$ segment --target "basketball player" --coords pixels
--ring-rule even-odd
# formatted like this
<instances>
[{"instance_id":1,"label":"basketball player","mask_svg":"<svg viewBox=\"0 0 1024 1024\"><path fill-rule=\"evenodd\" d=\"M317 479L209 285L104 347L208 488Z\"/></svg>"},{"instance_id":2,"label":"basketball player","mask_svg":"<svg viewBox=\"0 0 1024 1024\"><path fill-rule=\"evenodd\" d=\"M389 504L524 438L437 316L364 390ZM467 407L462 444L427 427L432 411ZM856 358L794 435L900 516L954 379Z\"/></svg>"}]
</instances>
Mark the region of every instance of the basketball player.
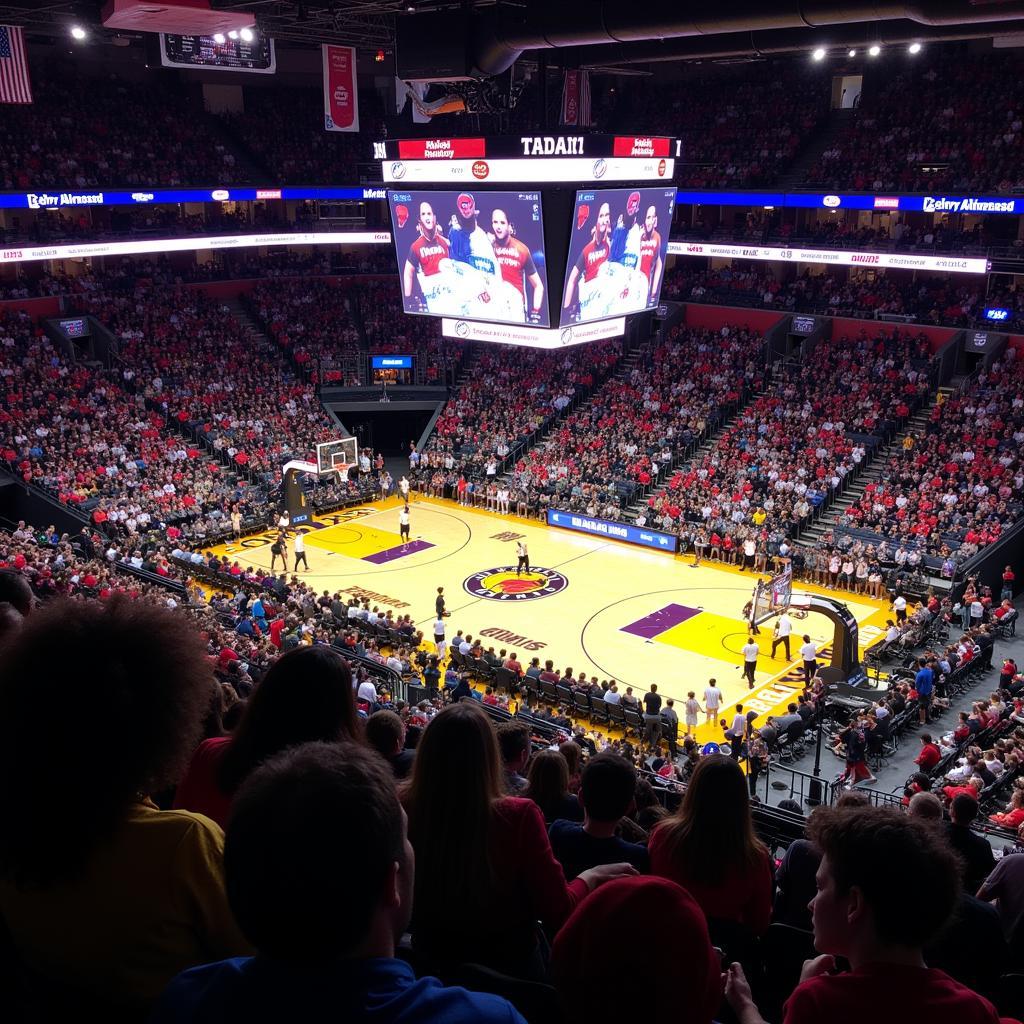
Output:
<instances>
[{"instance_id":1,"label":"basketball player","mask_svg":"<svg viewBox=\"0 0 1024 1024\"><path fill-rule=\"evenodd\" d=\"M644 228L640 238L640 263L639 268L649 282L648 301L658 294L663 265L661 254L662 238L656 229L658 223L656 207L652 205L647 208L644 223Z\"/></svg>"},{"instance_id":2,"label":"basketball player","mask_svg":"<svg viewBox=\"0 0 1024 1024\"><path fill-rule=\"evenodd\" d=\"M563 308L568 309L572 306L575 296L577 284L581 274L586 281L592 280L597 274L601 266L608 260L610 253L610 240L611 216L609 203L605 202L599 208L596 224L592 230L592 240L584 246L576 263L573 267L567 280L563 302Z\"/></svg>"},{"instance_id":3,"label":"basketball player","mask_svg":"<svg viewBox=\"0 0 1024 1024\"><path fill-rule=\"evenodd\" d=\"M516 545L518 562L517 567L517 576L520 576L523 570L529 573L530 567L527 543L523 540L519 540Z\"/></svg>"},{"instance_id":4,"label":"basketball player","mask_svg":"<svg viewBox=\"0 0 1024 1024\"><path fill-rule=\"evenodd\" d=\"M492 212L493 247L503 279L517 288L523 298L524 310L529 308L530 322L539 322L543 306L544 286L528 247L516 238L506 212L499 208ZM527 304L526 284L528 280L532 290L532 301Z\"/></svg>"},{"instance_id":5,"label":"basketball player","mask_svg":"<svg viewBox=\"0 0 1024 1024\"><path fill-rule=\"evenodd\" d=\"M399 491L404 503L408 506L410 493L410 483L407 477L403 475L399 482Z\"/></svg>"},{"instance_id":6,"label":"basketball player","mask_svg":"<svg viewBox=\"0 0 1024 1024\"><path fill-rule=\"evenodd\" d=\"M754 609L754 598L752 597L744 606L742 610L742 614L744 621L748 624L750 631L753 635L759 635L760 631L755 620Z\"/></svg>"},{"instance_id":7,"label":"basketball player","mask_svg":"<svg viewBox=\"0 0 1024 1024\"><path fill-rule=\"evenodd\" d=\"M403 550L407 548L410 534L410 520L408 504L405 504L402 510L399 514L399 518L400 534L402 541Z\"/></svg>"},{"instance_id":8,"label":"basketball player","mask_svg":"<svg viewBox=\"0 0 1024 1024\"><path fill-rule=\"evenodd\" d=\"M413 294L413 286L417 271L422 272L424 276L430 276L439 272L441 261L449 256L450 244L439 230L434 212L430 203L425 201L420 203L417 227L420 236L410 247L403 271L403 291L405 298L411 298Z\"/></svg>"},{"instance_id":9,"label":"basketball player","mask_svg":"<svg viewBox=\"0 0 1024 1024\"><path fill-rule=\"evenodd\" d=\"M790 639L793 629L791 620L784 609L779 616L775 627L771 653L771 656L774 660L776 650L779 644L783 644L785 648L785 652L787 661L791 659L790 644Z\"/></svg>"},{"instance_id":10,"label":"basketball player","mask_svg":"<svg viewBox=\"0 0 1024 1024\"><path fill-rule=\"evenodd\" d=\"M272 574L275 567L276 558L280 557L282 561L282 568L287 571L287 545L285 533L281 531L271 546L271 563L270 570Z\"/></svg>"},{"instance_id":11,"label":"basketball player","mask_svg":"<svg viewBox=\"0 0 1024 1024\"><path fill-rule=\"evenodd\" d=\"M303 564L306 572L309 568L306 552L303 533L297 530L294 542L294 554L295 560L293 572L298 572L300 560Z\"/></svg>"}]
</instances>

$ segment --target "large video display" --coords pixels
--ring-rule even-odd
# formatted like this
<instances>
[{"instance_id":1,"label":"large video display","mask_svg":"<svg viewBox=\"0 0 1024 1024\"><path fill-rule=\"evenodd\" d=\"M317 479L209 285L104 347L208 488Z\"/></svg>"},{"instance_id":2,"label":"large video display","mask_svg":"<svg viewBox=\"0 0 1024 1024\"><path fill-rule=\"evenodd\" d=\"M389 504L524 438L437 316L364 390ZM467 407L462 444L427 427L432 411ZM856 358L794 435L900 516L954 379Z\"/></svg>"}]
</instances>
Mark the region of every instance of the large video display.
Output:
<instances>
[{"instance_id":1,"label":"large video display","mask_svg":"<svg viewBox=\"0 0 1024 1024\"><path fill-rule=\"evenodd\" d=\"M633 313L656 307L659 299L676 189L663 187L634 189L598 189L577 192L561 307L560 327Z\"/></svg>"},{"instance_id":2,"label":"large video display","mask_svg":"<svg viewBox=\"0 0 1024 1024\"><path fill-rule=\"evenodd\" d=\"M539 192L387 191L391 211L405 312L505 323L528 323L545 327L550 326L546 300L547 290L541 196Z\"/></svg>"}]
</instances>

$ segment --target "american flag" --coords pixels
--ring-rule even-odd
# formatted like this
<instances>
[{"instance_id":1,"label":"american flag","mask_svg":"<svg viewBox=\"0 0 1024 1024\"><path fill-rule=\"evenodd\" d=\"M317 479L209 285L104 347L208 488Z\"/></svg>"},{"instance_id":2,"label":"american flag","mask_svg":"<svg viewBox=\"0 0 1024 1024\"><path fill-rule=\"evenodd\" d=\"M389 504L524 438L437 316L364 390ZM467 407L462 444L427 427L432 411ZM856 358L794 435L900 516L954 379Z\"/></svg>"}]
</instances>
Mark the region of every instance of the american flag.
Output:
<instances>
[{"instance_id":1,"label":"american flag","mask_svg":"<svg viewBox=\"0 0 1024 1024\"><path fill-rule=\"evenodd\" d=\"M23 31L20 27L0 25L0 103L10 103L29 104L33 103Z\"/></svg>"}]
</instances>

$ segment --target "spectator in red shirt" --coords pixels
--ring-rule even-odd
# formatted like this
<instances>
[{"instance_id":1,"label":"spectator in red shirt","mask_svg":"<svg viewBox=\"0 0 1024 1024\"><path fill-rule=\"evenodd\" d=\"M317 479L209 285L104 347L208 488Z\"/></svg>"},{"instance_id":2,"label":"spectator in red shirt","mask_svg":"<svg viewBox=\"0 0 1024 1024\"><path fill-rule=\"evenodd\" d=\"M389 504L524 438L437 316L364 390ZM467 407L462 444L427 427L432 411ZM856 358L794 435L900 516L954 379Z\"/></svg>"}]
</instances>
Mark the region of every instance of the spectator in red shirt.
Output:
<instances>
[{"instance_id":1,"label":"spectator in red shirt","mask_svg":"<svg viewBox=\"0 0 1024 1024\"><path fill-rule=\"evenodd\" d=\"M766 847L754 836L746 777L736 761L723 755L710 755L699 760L679 809L655 829L649 844L651 873L674 881L690 892L709 919L721 919L741 924L760 935L769 927L774 876Z\"/></svg>"},{"instance_id":2,"label":"spectator in red shirt","mask_svg":"<svg viewBox=\"0 0 1024 1024\"><path fill-rule=\"evenodd\" d=\"M913 763L918 765L922 772L930 772L941 759L941 752L939 748L933 741L932 736L928 733L922 733L920 738L922 746L918 756Z\"/></svg>"},{"instance_id":3,"label":"spectator in red shirt","mask_svg":"<svg viewBox=\"0 0 1024 1024\"><path fill-rule=\"evenodd\" d=\"M885 1020L921 1019L931 1024L998 1024L1000 1016L990 1002L942 972L925 966L922 947L945 927L957 908L960 891L959 860L935 826L890 807L821 808L808 820L809 837L823 855L816 877L817 893L811 904L815 946L822 954L804 963L800 983L784 1006L783 1024L859 1024L876 1006L880 994L885 993ZM763 1024L740 965L732 964L727 974L726 995L741 1024ZM892 897L891 866L896 864L915 882L896 899ZM835 973L839 955L849 960L851 970Z\"/></svg>"},{"instance_id":4,"label":"spectator in red shirt","mask_svg":"<svg viewBox=\"0 0 1024 1024\"><path fill-rule=\"evenodd\" d=\"M428 961L446 963L481 962L520 977L543 977L544 965L535 933L538 918L549 928L560 928L576 905L601 882L636 872L630 864L609 864L586 870L569 884L552 852L542 813L532 800L503 796L501 766L494 726L475 702L464 701L447 707L431 720L419 742L412 776L403 798L409 816L409 834L418 865L412 928L414 949Z\"/></svg>"}]
</instances>

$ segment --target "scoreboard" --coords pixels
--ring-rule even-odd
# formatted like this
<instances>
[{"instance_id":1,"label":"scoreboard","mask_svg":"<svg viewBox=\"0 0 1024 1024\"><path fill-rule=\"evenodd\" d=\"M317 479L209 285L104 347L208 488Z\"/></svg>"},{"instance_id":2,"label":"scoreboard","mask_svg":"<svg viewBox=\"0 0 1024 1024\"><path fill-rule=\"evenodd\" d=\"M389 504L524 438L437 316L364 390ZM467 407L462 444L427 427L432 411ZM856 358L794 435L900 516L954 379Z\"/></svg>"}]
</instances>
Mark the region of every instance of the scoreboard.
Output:
<instances>
[{"instance_id":1,"label":"scoreboard","mask_svg":"<svg viewBox=\"0 0 1024 1024\"><path fill-rule=\"evenodd\" d=\"M512 183L555 183L673 181L676 159L682 155L681 141L673 138L652 136L617 136L598 134L578 135L531 135L496 137L438 138L381 141L374 144L374 158L381 161L384 182L393 184Z\"/></svg>"}]
</instances>

